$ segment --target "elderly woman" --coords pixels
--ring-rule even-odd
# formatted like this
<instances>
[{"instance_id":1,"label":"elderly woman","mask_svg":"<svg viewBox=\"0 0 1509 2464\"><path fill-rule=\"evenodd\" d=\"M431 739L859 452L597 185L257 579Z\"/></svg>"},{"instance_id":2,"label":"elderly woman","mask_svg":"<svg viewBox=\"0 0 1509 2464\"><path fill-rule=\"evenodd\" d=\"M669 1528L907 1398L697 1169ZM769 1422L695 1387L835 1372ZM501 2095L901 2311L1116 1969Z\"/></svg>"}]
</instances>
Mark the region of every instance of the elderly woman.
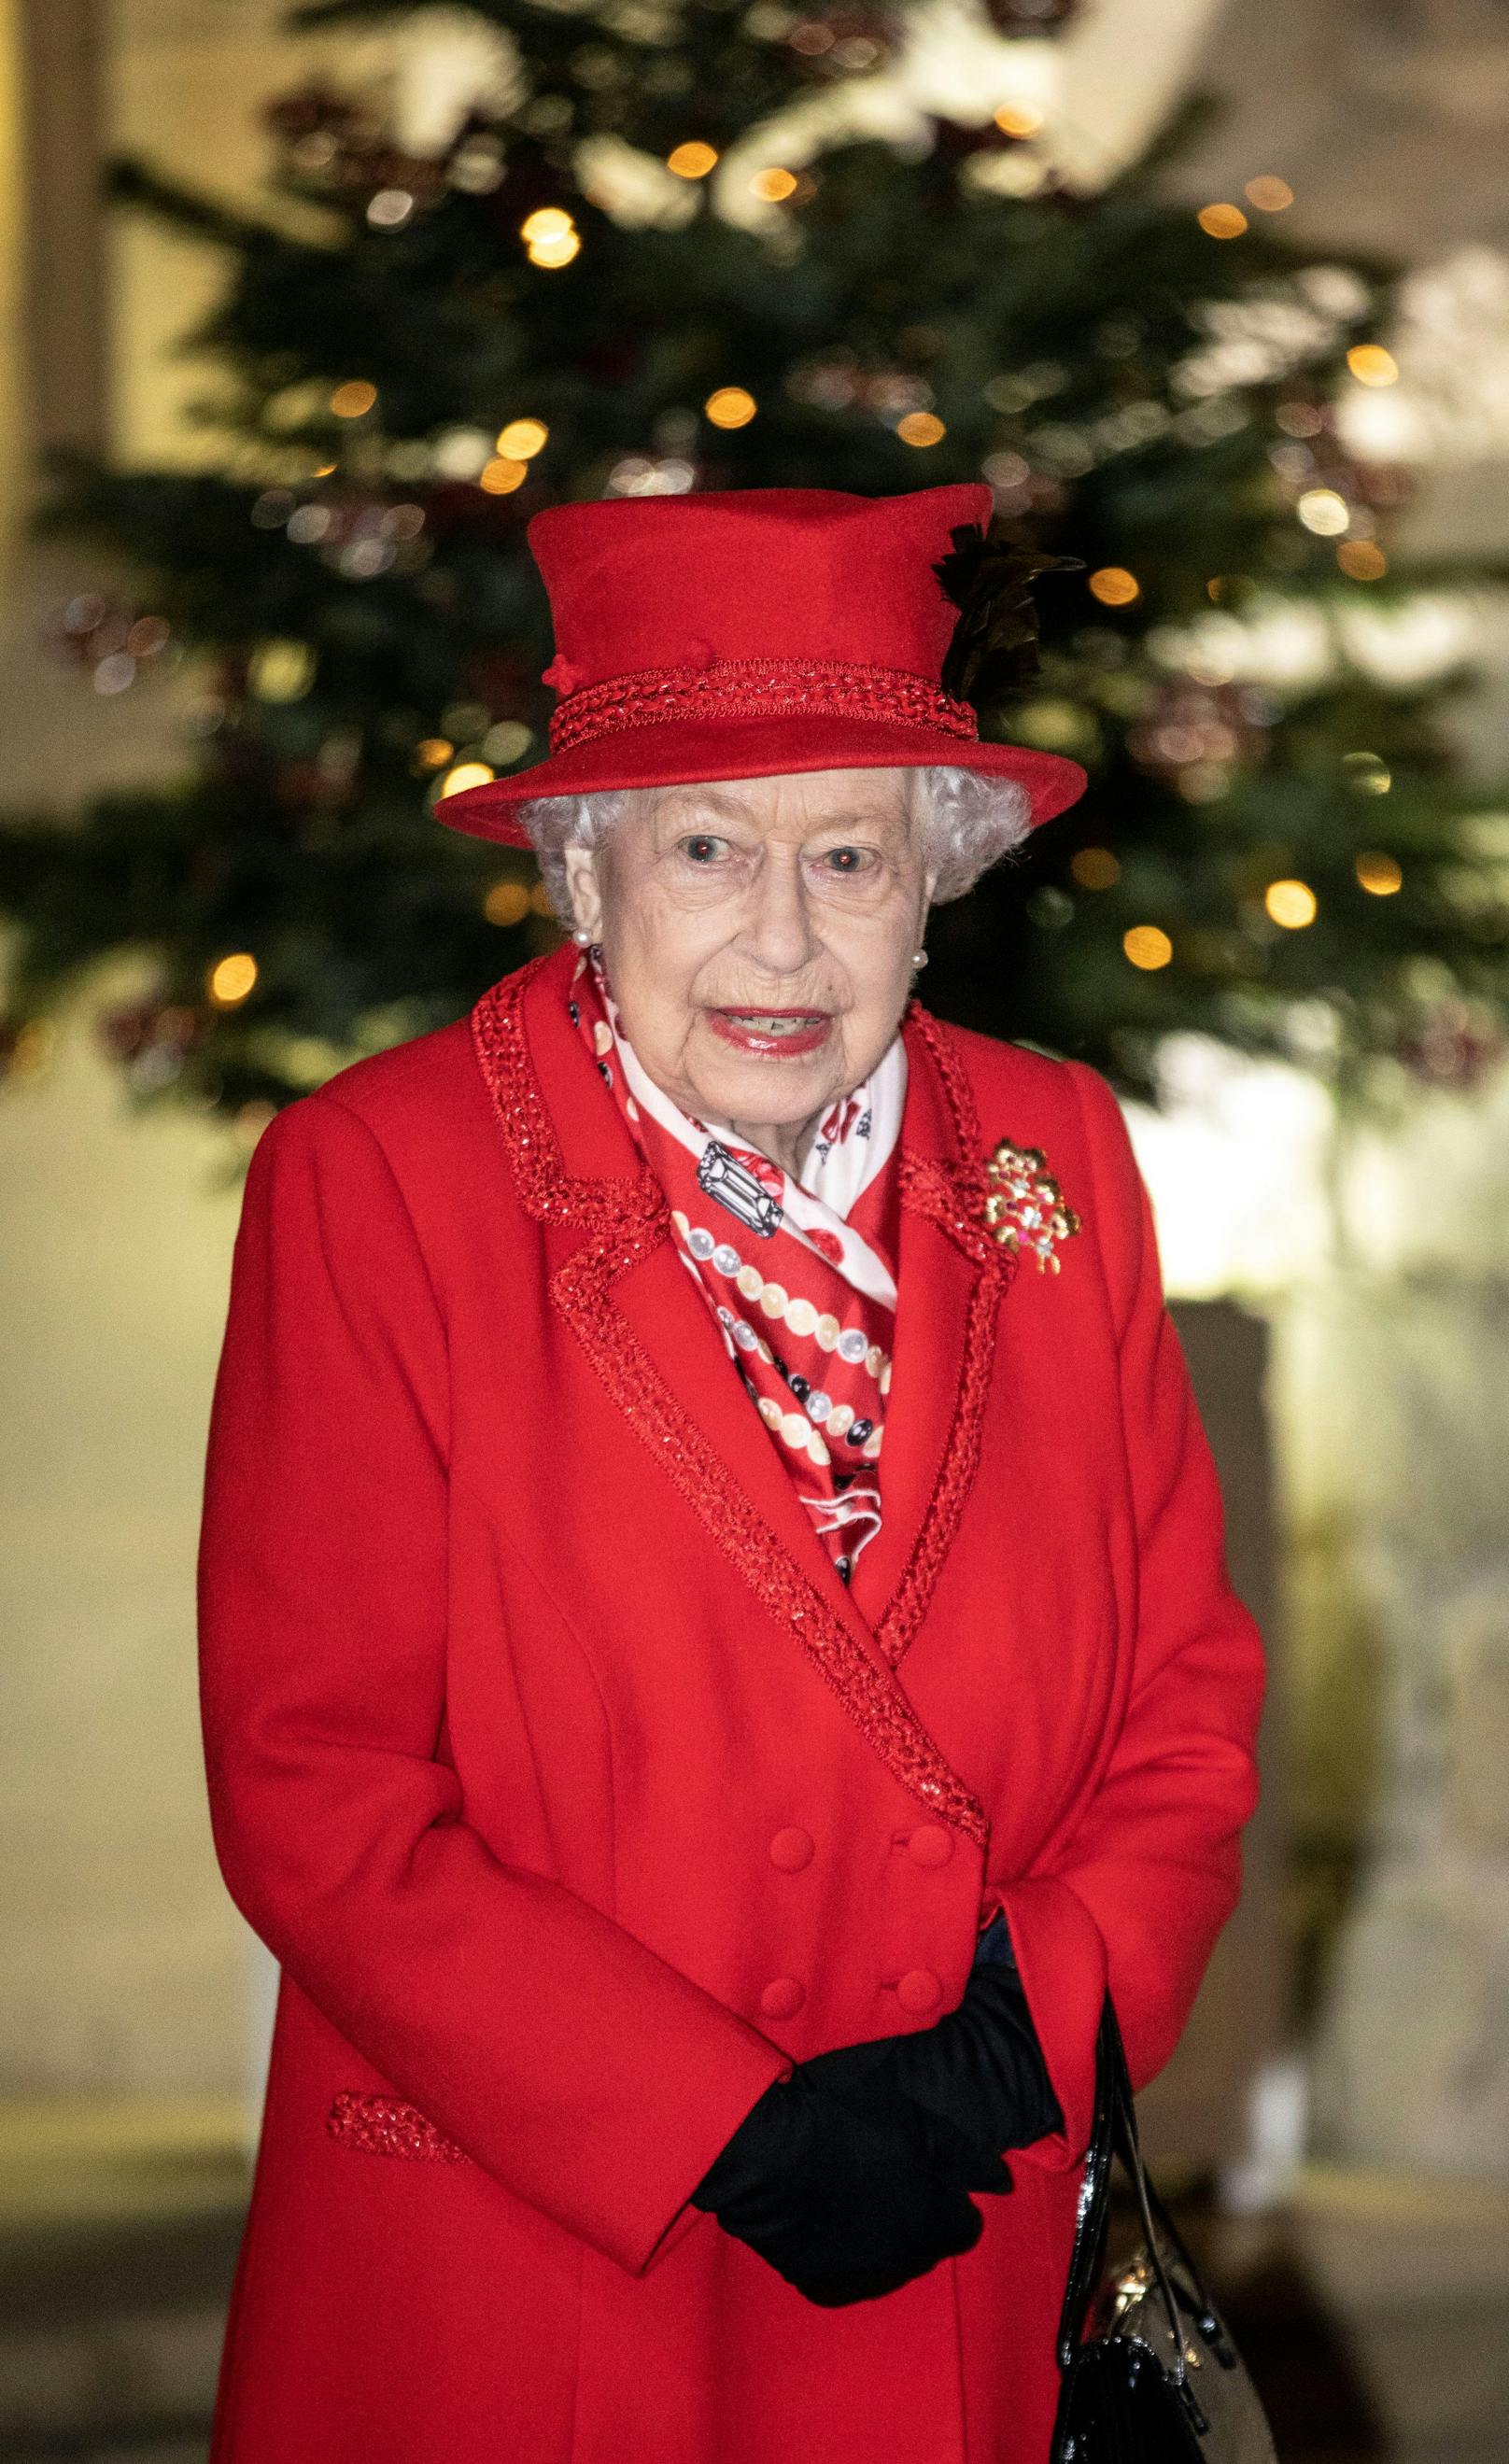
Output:
<instances>
[{"instance_id":1,"label":"elderly woman","mask_svg":"<svg viewBox=\"0 0 1509 2464\"><path fill-rule=\"evenodd\" d=\"M470 1020L361 1063L279 1116L252 1164L213 1419L202 1562L203 1705L214 1835L229 1888L283 1969L261 2148L225 2350L214 2456L234 2464L1046 2464L1054 2416L1056 2321L1090 2124L1098 2019L1109 1986L1139 2084L1167 2060L1235 1892L1261 1679L1258 1639L1225 1577L1218 1487L1162 1295L1150 1214L1112 1092L1090 1068L947 1028L908 1000L930 911L1078 791L1073 765L980 738L958 682L1012 620L983 487L877 500L801 490L559 507L532 524L559 639L551 758L446 804L456 826L535 848L573 938L485 994Z\"/></svg>"}]
</instances>

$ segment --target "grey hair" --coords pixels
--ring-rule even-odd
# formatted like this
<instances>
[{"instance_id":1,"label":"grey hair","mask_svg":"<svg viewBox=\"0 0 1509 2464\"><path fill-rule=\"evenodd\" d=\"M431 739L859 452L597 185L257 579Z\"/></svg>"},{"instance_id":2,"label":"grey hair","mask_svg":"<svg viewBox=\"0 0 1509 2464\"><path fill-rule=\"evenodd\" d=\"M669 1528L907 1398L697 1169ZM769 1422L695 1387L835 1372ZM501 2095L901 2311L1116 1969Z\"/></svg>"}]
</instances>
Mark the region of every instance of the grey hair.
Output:
<instances>
[{"instance_id":1,"label":"grey hair","mask_svg":"<svg viewBox=\"0 0 1509 2464\"><path fill-rule=\"evenodd\" d=\"M953 765L928 765L910 770L913 813L922 821L925 869L937 871L934 904L964 896L989 867L1025 840L1032 825L1029 793L1019 782ZM561 920L572 923L565 853L568 847L597 848L624 817L632 790L616 789L573 796L535 798L519 807L518 818L532 843L550 901Z\"/></svg>"}]
</instances>

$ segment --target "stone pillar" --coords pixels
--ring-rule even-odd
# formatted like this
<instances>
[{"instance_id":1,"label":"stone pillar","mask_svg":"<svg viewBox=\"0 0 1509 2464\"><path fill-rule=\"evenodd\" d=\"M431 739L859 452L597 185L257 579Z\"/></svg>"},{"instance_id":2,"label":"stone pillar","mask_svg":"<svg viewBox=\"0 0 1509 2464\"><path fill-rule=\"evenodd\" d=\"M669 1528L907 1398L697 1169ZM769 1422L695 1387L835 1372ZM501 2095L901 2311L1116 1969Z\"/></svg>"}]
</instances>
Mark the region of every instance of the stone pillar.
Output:
<instances>
[{"instance_id":1,"label":"stone pillar","mask_svg":"<svg viewBox=\"0 0 1509 2464\"><path fill-rule=\"evenodd\" d=\"M1319 2153L1387 2167L1441 2168L1509 2180L1509 1531L1503 1466L1509 1463L1509 1281L1394 1281L1316 1298L1307 1337L1314 1505L1343 1535L1377 1703L1353 1741L1365 1753L1370 1724L1377 1798L1367 1818L1352 1906L1343 1923L1322 1992L1315 2078L1315 2143Z\"/></svg>"},{"instance_id":2,"label":"stone pillar","mask_svg":"<svg viewBox=\"0 0 1509 2464\"><path fill-rule=\"evenodd\" d=\"M1312 1832L1333 1819L1344 1912L1319 1979L1313 2116L1316 2152L1340 2159L1509 2179L1509 1284L1501 1230L1509 1201L1509 1070L1480 1095L1420 1098L1391 1136L1363 1139L1345 1177L1345 1214L1354 1252L1345 1276L1295 1297L1283 1312L1278 1381L1301 1596L1297 1623L1297 1704L1304 1724L1302 1807Z\"/></svg>"}]
</instances>

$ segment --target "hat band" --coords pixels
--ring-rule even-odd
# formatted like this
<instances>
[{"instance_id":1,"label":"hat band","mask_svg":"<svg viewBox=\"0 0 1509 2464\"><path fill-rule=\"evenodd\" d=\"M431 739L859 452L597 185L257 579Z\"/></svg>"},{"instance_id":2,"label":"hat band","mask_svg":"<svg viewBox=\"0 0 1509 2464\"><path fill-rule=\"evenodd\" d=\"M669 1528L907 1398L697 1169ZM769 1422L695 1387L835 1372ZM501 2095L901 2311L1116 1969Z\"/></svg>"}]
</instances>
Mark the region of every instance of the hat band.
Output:
<instances>
[{"instance_id":1,"label":"hat band","mask_svg":"<svg viewBox=\"0 0 1509 2464\"><path fill-rule=\"evenodd\" d=\"M629 673L578 689L561 701L549 723L551 751L558 755L614 732L686 718L737 718L753 716L831 715L932 727L954 737L979 739L976 713L925 676L883 667L796 659L715 660L703 666L670 666Z\"/></svg>"}]
</instances>

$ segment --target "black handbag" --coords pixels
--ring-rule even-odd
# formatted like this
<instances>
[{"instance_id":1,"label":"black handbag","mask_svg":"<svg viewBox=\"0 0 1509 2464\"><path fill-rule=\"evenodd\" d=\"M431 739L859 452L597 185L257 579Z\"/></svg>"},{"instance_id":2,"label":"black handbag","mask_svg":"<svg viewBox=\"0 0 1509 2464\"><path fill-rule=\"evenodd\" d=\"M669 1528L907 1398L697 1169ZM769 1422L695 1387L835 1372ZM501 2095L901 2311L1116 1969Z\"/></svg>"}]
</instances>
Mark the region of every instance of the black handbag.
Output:
<instances>
[{"instance_id":1,"label":"black handbag","mask_svg":"<svg viewBox=\"0 0 1509 2464\"><path fill-rule=\"evenodd\" d=\"M1052 2464L1276 2464L1272 2433L1254 2388L1233 2343L1143 2166L1131 2087L1117 2016L1107 1994L1098 2035L1095 2116L1058 2335L1061 2386L1052 2449ZM1105 2262L1112 2165L1119 2158L1132 2184L1142 2223L1142 2243L1129 2262L1107 2270Z\"/></svg>"}]
</instances>

